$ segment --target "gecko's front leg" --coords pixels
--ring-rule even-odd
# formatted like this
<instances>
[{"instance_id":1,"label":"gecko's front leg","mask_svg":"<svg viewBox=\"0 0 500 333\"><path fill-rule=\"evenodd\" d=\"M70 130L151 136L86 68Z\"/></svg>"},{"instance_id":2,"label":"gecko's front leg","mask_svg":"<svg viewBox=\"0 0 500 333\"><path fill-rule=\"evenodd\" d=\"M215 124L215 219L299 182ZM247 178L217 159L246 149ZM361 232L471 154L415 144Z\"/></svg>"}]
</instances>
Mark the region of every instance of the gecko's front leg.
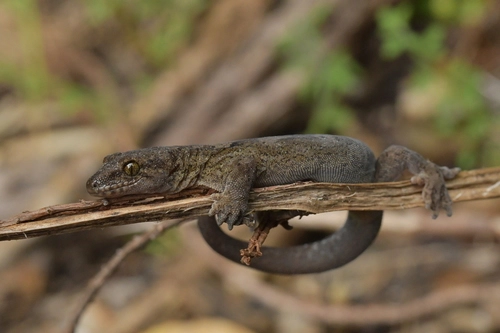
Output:
<instances>
[{"instance_id":1,"label":"gecko's front leg","mask_svg":"<svg viewBox=\"0 0 500 333\"><path fill-rule=\"evenodd\" d=\"M214 201L209 212L209 216L214 216L219 226L226 222L229 230L232 230L233 226L242 224L243 218L247 212L248 208L249 193L256 178L256 162L254 158L250 157L244 157L234 161L228 165L227 172L224 178L224 184L222 192L212 194L210 198Z\"/></svg>"}]
</instances>

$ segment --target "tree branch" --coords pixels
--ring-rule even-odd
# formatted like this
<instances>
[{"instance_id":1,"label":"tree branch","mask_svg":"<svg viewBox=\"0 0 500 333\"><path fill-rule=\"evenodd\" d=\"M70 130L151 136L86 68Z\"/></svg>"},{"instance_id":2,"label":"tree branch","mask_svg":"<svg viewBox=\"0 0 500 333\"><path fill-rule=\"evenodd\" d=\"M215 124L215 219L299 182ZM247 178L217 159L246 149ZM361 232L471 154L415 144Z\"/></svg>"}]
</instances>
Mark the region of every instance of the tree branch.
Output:
<instances>
[{"instance_id":1,"label":"tree branch","mask_svg":"<svg viewBox=\"0 0 500 333\"><path fill-rule=\"evenodd\" d=\"M0 241L29 238L39 236L129 224L199 216L207 214L212 202L206 190L189 190L174 196L142 198L125 198L111 201L107 200L88 201L52 206L35 211L23 213L5 221L0 221ZM299 210L311 213L319 213L340 210L397 210L424 206L421 196L421 188L412 184L408 181L401 182L358 184L302 183L253 189L250 198L250 209L254 211L277 210ZM500 167L461 172L456 178L446 182L451 198L455 202L496 198L500 198Z\"/></svg>"}]
</instances>

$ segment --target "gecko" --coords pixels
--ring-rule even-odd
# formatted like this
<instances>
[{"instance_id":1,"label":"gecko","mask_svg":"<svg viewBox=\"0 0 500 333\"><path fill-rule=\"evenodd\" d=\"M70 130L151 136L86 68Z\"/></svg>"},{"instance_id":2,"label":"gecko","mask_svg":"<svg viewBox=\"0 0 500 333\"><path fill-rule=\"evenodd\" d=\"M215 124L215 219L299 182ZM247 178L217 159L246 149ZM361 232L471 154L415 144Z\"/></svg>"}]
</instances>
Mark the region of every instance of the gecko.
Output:
<instances>
[{"instance_id":1,"label":"gecko","mask_svg":"<svg viewBox=\"0 0 500 333\"><path fill-rule=\"evenodd\" d=\"M247 139L212 145L200 145L153 147L111 154L105 157L102 166L86 183L87 190L91 195L108 199L131 195L173 194L189 188L207 188L215 191L210 197L213 201L207 216L198 217L198 227L203 237L210 247L223 256L235 262L240 262L239 249L247 245L243 242L233 238L219 228L225 222L230 230L251 218L248 209L249 192L253 188L288 184L305 181L336 183L364 183L397 181L406 169L413 175L411 182L422 187L422 197L426 208L432 211L434 219L444 209L449 217L452 213L452 202L445 184L445 179L453 179L461 169L435 165L417 153L403 146L393 145L385 149L377 159L370 148L359 140L344 136L315 134L279 136ZM262 247L263 256L253 259L249 266L265 272L279 274L295 274L316 273L340 267L352 261L370 246L378 234L382 221L383 211L349 211L343 227L334 233L321 240L296 246L280 248ZM303 214L296 211L271 211L266 217L286 219ZM267 212L258 212L254 214L258 224L259 216Z\"/></svg>"}]
</instances>

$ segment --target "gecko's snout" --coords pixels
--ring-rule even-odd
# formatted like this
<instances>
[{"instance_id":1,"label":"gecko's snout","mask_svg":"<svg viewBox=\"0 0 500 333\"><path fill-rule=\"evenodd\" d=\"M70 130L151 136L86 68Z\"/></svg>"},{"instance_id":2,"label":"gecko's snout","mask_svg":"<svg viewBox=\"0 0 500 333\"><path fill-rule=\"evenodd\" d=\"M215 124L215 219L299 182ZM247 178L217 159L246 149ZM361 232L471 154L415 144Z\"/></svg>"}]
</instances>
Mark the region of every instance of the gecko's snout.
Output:
<instances>
[{"instance_id":1,"label":"gecko's snout","mask_svg":"<svg viewBox=\"0 0 500 333\"><path fill-rule=\"evenodd\" d=\"M86 183L86 188L88 193L92 195L96 195L98 192L99 186L99 182L95 179L92 176Z\"/></svg>"}]
</instances>

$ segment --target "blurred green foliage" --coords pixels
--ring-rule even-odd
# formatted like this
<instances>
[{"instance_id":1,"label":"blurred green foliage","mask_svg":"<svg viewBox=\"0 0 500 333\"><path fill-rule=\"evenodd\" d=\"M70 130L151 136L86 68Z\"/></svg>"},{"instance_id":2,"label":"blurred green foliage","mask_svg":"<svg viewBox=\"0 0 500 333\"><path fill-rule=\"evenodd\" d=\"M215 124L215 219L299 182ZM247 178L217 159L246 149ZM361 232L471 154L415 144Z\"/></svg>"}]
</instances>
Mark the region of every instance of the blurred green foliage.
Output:
<instances>
[{"instance_id":1,"label":"blurred green foliage","mask_svg":"<svg viewBox=\"0 0 500 333\"><path fill-rule=\"evenodd\" d=\"M88 16L91 23L97 26L112 20L116 21L126 32L128 39L148 62L148 64L157 67L163 67L173 60L178 49L186 43L192 32L194 18L204 10L207 4L207 0L166 0L152 1L130 0L110 0L106 1L94 0L88 0L83 2L87 9Z\"/></svg>"},{"instance_id":2,"label":"blurred green foliage","mask_svg":"<svg viewBox=\"0 0 500 333\"><path fill-rule=\"evenodd\" d=\"M416 8L425 12L429 12L430 15L437 20L443 23L453 25L460 25L464 26L476 23L483 18L488 0L427 0L414 3Z\"/></svg>"},{"instance_id":3,"label":"blurred green foliage","mask_svg":"<svg viewBox=\"0 0 500 333\"><path fill-rule=\"evenodd\" d=\"M499 126L480 91L483 79L482 70L464 59L449 53L445 46L446 33L450 28L465 27L475 23L484 15L486 1L477 0L467 1L430 0L418 2L403 2L397 6L383 8L377 14L378 33L381 39L381 56L387 59L393 59L405 54L410 56L415 66L409 78L409 89L420 89L423 93L438 82L441 93L434 112L434 124L437 133L444 137L455 138L460 147L457 164L468 169L478 165L493 165L500 161L499 149L485 144L492 133ZM418 32L411 28L412 20L420 20L428 22L423 30Z\"/></svg>"},{"instance_id":4,"label":"blurred green foliage","mask_svg":"<svg viewBox=\"0 0 500 333\"><path fill-rule=\"evenodd\" d=\"M120 40L124 40L126 45L122 45L130 54L139 55L144 67L142 77L134 78L132 89L144 89L144 85L156 71L166 68L171 64L177 53L189 40L192 34L193 21L206 7L208 0L163 0L159 1L119 0L102 1L98 0L80 1L88 25L93 26L99 37L111 29L115 34L117 26L120 34ZM44 49L43 30L41 22L41 9L37 0L5 0L2 4L12 17L16 27L16 34L20 47L20 57L16 59L0 59L0 84L11 87L18 97L29 103L55 102L60 104L56 109L71 113L84 110L93 112L101 121L113 114L112 110L124 111L117 106L108 88L90 86L88 82L66 77L61 77L49 70ZM101 48L100 55L106 56L106 45L96 45ZM74 41L84 46L88 41ZM92 52L92 49L82 49L81 52Z\"/></svg>"},{"instance_id":5,"label":"blurred green foliage","mask_svg":"<svg viewBox=\"0 0 500 333\"><path fill-rule=\"evenodd\" d=\"M18 41L22 54L22 59L16 63L12 63L0 58L0 82L10 84L25 98L36 101L46 97L49 93L54 83L46 64L43 51L43 42L41 32L41 22L36 0L6 0L5 4L12 12L16 19L16 25L18 29Z\"/></svg>"},{"instance_id":6,"label":"blurred green foliage","mask_svg":"<svg viewBox=\"0 0 500 333\"><path fill-rule=\"evenodd\" d=\"M394 7L385 7L378 11L376 19L377 21L378 32L382 42L380 52L381 56L387 59L393 59L400 56L404 53L409 53L412 57L422 61L431 61L441 57L445 54L444 41L447 27L434 23L429 24L424 31L417 33L410 28L410 21L414 14L415 9L410 2L403 2L399 5Z\"/></svg>"},{"instance_id":7,"label":"blurred green foliage","mask_svg":"<svg viewBox=\"0 0 500 333\"><path fill-rule=\"evenodd\" d=\"M145 252L151 255L164 258L179 253L182 248L182 239L177 229L174 229L162 234L155 239L147 243L146 247L144 249Z\"/></svg>"},{"instance_id":8,"label":"blurred green foliage","mask_svg":"<svg viewBox=\"0 0 500 333\"><path fill-rule=\"evenodd\" d=\"M450 29L466 28L477 23L485 13L487 0L427 0L423 1L402 1L398 5L383 7L376 14L377 33L380 39L380 57L388 61L404 55L410 58L414 66L406 81L406 90L420 90L422 95L437 84L439 85L438 101L434 105L431 113L432 121L436 133L444 138L453 138L459 148L457 164L464 168L470 168L480 165L493 165L500 164L500 150L497 142L488 142L488 138L500 128L500 123L494 116L481 93L483 78L482 70L464 59L453 54L446 46L446 38ZM322 15L316 13L308 20L300 25L280 44L278 49L288 67L298 67L308 74L308 78L300 97L312 107L312 117L307 127L308 132L325 132L332 131L342 134L354 121L354 112L342 103L342 98L351 94L355 94L360 82L366 74L351 55L344 50L336 50L329 53L325 51L324 39L321 35L321 30L326 18L332 13L331 9L320 8Z\"/></svg>"},{"instance_id":9,"label":"blurred green foliage","mask_svg":"<svg viewBox=\"0 0 500 333\"><path fill-rule=\"evenodd\" d=\"M283 57L286 68L305 70L308 76L307 82L300 91L300 98L310 104L313 110L306 132L311 133L322 133L332 131L340 133L352 125L355 119L352 110L342 102L342 97L355 89L362 75L362 69L346 51L326 52L325 41L319 29L331 13L331 8L319 7L310 18L299 25L278 45L278 52Z\"/></svg>"},{"instance_id":10,"label":"blurred green foliage","mask_svg":"<svg viewBox=\"0 0 500 333\"><path fill-rule=\"evenodd\" d=\"M333 130L340 133L355 122L353 111L343 103L341 97L353 90L359 82L361 68L352 58L347 52L338 51L330 54L320 63L316 70L316 78L303 88L301 94L303 98L314 101L315 108L308 124L307 132L312 133L317 133L326 132Z\"/></svg>"},{"instance_id":11,"label":"blurred green foliage","mask_svg":"<svg viewBox=\"0 0 500 333\"><path fill-rule=\"evenodd\" d=\"M419 1L402 1L398 5L381 8L376 15L377 33L381 40L380 57L390 60L405 55L411 57L414 67L406 82L406 89L427 91L438 83L440 94L432 116L436 132L444 137L453 138L460 147L459 164L463 167L500 164L500 150L496 141L491 142L486 139L500 127L498 117L494 117L480 91L484 79L481 69L449 51L445 43L449 29L465 29L476 24L484 17L488 0L423 0ZM189 42L192 33L193 23L209 4L208 0L170 0L150 1L128 0L88 0L78 2L88 23L100 34L104 34L109 30L120 35L120 48L140 58L142 70L132 78L127 93L133 93L147 88L155 73L171 65L180 49ZM355 94L366 74L346 50L340 49L330 52L322 28L335 9L320 6L307 20L296 27L277 47L287 67L298 68L307 73L308 79L300 93L302 100L312 107L312 115L307 132L336 132L341 134L355 123L354 113L343 101L344 97ZM1 4L13 18L20 56L14 59L0 59L0 85L11 87L15 94L26 102L36 104L42 102L59 103L55 109L70 113L83 110L93 112L98 119L104 120L115 110L123 113L126 109L118 107L108 88L92 86L83 80L60 76L49 69L44 51L44 38L40 2L36 0L4 0ZM106 57L107 44L100 45L98 35L94 44L81 46L99 48L100 56ZM94 52L91 48L81 52Z\"/></svg>"}]
</instances>

